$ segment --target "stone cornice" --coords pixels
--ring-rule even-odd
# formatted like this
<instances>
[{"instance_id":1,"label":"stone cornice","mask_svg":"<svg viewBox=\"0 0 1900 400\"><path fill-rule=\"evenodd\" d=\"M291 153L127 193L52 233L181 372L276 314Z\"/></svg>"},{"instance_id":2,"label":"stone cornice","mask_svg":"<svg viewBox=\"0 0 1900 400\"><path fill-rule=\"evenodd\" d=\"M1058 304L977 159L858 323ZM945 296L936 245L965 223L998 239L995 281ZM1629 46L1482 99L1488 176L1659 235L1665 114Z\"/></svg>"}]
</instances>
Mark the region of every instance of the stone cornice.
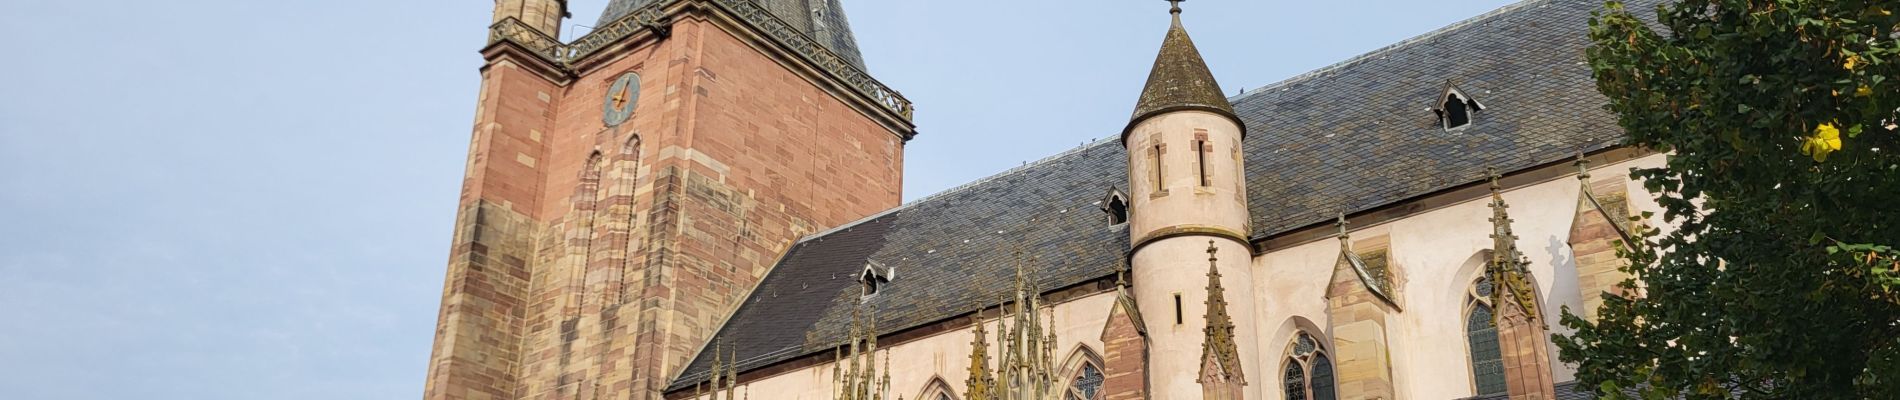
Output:
<instances>
[{"instance_id":1,"label":"stone cornice","mask_svg":"<svg viewBox=\"0 0 1900 400\"><path fill-rule=\"evenodd\" d=\"M1137 253L1144 247L1152 243L1169 238L1183 236L1205 236L1229 240L1251 248L1247 236L1237 231L1218 226L1206 225L1188 224L1173 226L1157 229L1131 242L1130 255Z\"/></svg>"},{"instance_id":2,"label":"stone cornice","mask_svg":"<svg viewBox=\"0 0 1900 400\"><path fill-rule=\"evenodd\" d=\"M1487 181L1477 181L1390 203L1380 207L1345 216L1351 225L1368 227L1478 199L1488 197ZM1278 234L1250 239L1254 253L1260 254L1335 237L1335 225L1331 223L1318 223ZM1503 173L1499 183L1507 190L1530 186L1568 177L1574 177L1576 172L1571 160L1560 160L1537 166ZM1652 150L1629 146L1614 146L1588 155L1587 160L1593 165L1607 165L1658 154Z\"/></svg>"},{"instance_id":3,"label":"stone cornice","mask_svg":"<svg viewBox=\"0 0 1900 400\"><path fill-rule=\"evenodd\" d=\"M481 52L488 62L482 67L483 71L504 63L512 64L533 72L545 79L558 85L564 85L572 81L574 76L559 65L551 63L531 49L517 42L511 41L498 41L486 46Z\"/></svg>"}]
</instances>

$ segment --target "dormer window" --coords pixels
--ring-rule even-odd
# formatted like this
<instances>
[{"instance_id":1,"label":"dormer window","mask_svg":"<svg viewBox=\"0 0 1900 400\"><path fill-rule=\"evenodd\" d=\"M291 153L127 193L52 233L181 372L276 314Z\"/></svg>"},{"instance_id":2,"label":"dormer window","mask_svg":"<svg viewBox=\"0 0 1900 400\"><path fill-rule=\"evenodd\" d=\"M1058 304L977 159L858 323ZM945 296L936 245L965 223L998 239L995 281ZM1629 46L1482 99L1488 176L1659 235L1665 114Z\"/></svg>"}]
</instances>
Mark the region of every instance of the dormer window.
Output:
<instances>
[{"instance_id":1,"label":"dormer window","mask_svg":"<svg viewBox=\"0 0 1900 400\"><path fill-rule=\"evenodd\" d=\"M1129 213L1129 207L1125 195L1115 188L1111 187L1108 191L1103 200L1098 203L1102 211L1107 214L1110 225L1119 225L1127 222Z\"/></svg>"},{"instance_id":2,"label":"dormer window","mask_svg":"<svg viewBox=\"0 0 1900 400\"><path fill-rule=\"evenodd\" d=\"M861 300L867 300L882 291L890 283L894 276L894 268L887 268L873 260L865 265L858 277L858 281L861 288Z\"/></svg>"},{"instance_id":3,"label":"dormer window","mask_svg":"<svg viewBox=\"0 0 1900 400\"><path fill-rule=\"evenodd\" d=\"M1484 106L1448 82L1443 94L1433 109L1437 115L1442 128L1448 131L1460 130L1471 125L1475 113L1484 110Z\"/></svg>"}]
</instances>

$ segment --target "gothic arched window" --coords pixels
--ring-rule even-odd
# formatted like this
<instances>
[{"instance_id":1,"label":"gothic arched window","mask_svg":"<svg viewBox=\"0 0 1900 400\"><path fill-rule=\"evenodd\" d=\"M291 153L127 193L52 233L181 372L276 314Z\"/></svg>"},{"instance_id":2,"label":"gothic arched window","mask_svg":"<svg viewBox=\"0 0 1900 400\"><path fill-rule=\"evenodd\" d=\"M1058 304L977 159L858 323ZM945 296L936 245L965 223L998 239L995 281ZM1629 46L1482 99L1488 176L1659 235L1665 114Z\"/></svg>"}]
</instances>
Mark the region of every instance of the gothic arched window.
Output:
<instances>
[{"instance_id":1,"label":"gothic arched window","mask_svg":"<svg viewBox=\"0 0 1900 400\"><path fill-rule=\"evenodd\" d=\"M1098 400L1103 398L1102 388L1104 381L1104 375L1093 361L1084 361L1076 371L1075 375L1071 377L1071 383L1067 389L1067 393L1062 400Z\"/></svg>"},{"instance_id":2,"label":"gothic arched window","mask_svg":"<svg viewBox=\"0 0 1900 400\"><path fill-rule=\"evenodd\" d=\"M1305 332L1300 332L1289 346L1283 374L1282 384L1286 400L1336 400L1335 383L1330 359L1319 342Z\"/></svg>"},{"instance_id":3,"label":"gothic arched window","mask_svg":"<svg viewBox=\"0 0 1900 400\"><path fill-rule=\"evenodd\" d=\"M930 383L928 383L925 390L917 398L921 400L956 400L952 387L945 382L940 377L931 379Z\"/></svg>"},{"instance_id":4,"label":"gothic arched window","mask_svg":"<svg viewBox=\"0 0 1900 400\"><path fill-rule=\"evenodd\" d=\"M1465 322L1468 350L1473 379L1473 386L1477 395L1488 395L1507 392L1498 332L1490 299L1495 288L1492 282L1486 277L1480 277L1469 289Z\"/></svg>"}]
</instances>

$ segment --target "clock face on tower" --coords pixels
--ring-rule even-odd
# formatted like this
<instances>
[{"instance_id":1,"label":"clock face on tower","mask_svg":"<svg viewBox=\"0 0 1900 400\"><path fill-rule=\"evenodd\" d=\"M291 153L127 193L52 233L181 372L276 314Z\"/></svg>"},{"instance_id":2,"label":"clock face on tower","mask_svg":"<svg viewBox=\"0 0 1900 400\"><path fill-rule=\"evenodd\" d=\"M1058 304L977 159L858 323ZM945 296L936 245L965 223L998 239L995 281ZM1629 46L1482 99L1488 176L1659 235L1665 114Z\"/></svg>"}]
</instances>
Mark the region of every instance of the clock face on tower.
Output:
<instances>
[{"instance_id":1,"label":"clock face on tower","mask_svg":"<svg viewBox=\"0 0 1900 400\"><path fill-rule=\"evenodd\" d=\"M608 126L617 126L625 122L632 114L637 101L640 83L638 74L632 73L626 73L617 79L611 86L607 92L603 107L603 122Z\"/></svg>"}]
</instances>

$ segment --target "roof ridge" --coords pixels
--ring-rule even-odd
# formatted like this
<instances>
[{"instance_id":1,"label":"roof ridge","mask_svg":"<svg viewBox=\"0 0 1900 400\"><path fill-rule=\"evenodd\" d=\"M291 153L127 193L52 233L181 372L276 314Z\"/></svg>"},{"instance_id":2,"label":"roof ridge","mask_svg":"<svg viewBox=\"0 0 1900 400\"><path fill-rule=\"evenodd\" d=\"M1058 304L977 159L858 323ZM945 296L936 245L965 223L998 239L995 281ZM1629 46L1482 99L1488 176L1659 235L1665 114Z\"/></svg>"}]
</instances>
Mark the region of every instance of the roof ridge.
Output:
<instances>
[{"instance_id":1,"label":"roof ridge","mask_svg":"<svg viewBox=\"0 0 1900 400\"><path fill-rule=\"evenodd\" d=\"M1515 3L1509 4L1494 10L1397 42L1367 52L1335 63L1299 74L1268 85L1244 91L1240 94L1229 98L1229 102L1238 102L1257 94L1281 88L1358 64L1382 55L1423 42L1507 14L1528 8L1533 4L1548 5L1557 0L1525 0Z\"/></svg>"},{"instance_id":2,"label":"roof ridge","mask_svg":"<svg viewBox=\"0 0 1900 400\"><path fill-rule=\"evenodd\" d=\"M878 213L828 229L811 234L799 239L796 243L802 243L851 228L869 221L886 216L934 200L964 191L985 183L993 181L1037 166L1044 165L1059 159L1086 151L1107 143L1119 143L1119 137L1112 136L1098 138L1084 144L1019 166L922 197Z\"/></svg>"}]
</instances>

